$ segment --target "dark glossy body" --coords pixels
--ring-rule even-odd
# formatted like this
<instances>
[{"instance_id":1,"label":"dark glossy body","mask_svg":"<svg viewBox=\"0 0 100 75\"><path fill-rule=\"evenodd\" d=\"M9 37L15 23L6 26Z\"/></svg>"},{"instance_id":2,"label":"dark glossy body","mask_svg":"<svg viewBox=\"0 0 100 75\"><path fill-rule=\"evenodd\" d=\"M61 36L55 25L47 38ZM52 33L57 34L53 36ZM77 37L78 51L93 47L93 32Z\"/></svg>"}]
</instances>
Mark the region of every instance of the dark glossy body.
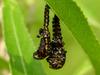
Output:
<instances>
[{"instance_id":1,"label":"dark glossy body","mask_svg":"<svg viewBox=\"0 0 100 75\"><path fill-rule=\"evenodd\" d=\"M51 44L51 46L48 58L46 59L48 63L49 61L49 67L55 69L57 69L62 68L65 62L66 58L66 51L64 50L62 38L60 25L59 22L59 18L55 15L53 19L53 23L52 21L53 25L53 38Z\"/></svg>"},{"instance_id":2,"label":"dark glossy body","mask_svg":"<svg viewBox=\"0 0 100 75\"><path fill-rule=\"evenodd\" d=\"M45 27L41 28L40 27L39 34L40 36L37 37L41 37L41 38L40 44L38 49L34 54L33 52L33 57L36 59L43 59L48 55L48 51L50 47L50 33L48 28L49 22L49 9L50 9L48 5L45 6L44 17L44 25L43 26Z\"/></svg>"}]
</instances>

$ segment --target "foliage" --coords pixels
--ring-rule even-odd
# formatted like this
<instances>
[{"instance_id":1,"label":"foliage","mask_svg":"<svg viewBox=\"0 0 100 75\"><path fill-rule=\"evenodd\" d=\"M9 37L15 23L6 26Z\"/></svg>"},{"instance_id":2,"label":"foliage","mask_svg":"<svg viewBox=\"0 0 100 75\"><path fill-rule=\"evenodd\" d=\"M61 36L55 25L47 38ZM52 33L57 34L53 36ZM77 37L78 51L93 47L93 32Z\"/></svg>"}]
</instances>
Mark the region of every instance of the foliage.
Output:
<instances>
[{"instance_id":1,"label":"foliage","mask_svg":"<svg viewBox=\"0 0 100 75\"><path fill-rule=\"evenodd\" d=\"M23 10L27 12L27 8L26 10L23 6L21 9L21 6L18 1L14 0L4 0L3 17L3 32L5 40L5 41L10 58L10 62L9 62L12 74L13 75L81 75L86 73L90 75L94 75L94 70L95 68L96 74L96 75L100 75L99 68L100 70L100 62L99 57L100 57L99 53L100 47L99 42L95 39L98 37L95 37L90 25L88 25L87 19L86 19L81 10L74 1L70 0L45 0L49 5L51 8L51 20L54 13L58 15L61 21L61 24L62 32L65 44L65 48L67 51L67 59L65 64L63 68L58 70L53 70L48 67L48 63L44 60L40 61L33 59L32 56L33 52L37 49L39 43L39 39L36 38L37 32L38 34L38 29L42 26L43 18L43 11L45 3L45 2L40 0L36 0L36 4L33 4L38 8L34 11L37 11L37 13L33 13L34 17L32 16L34 22L29 23L24 21L28 20L26 14L29 14L27 13L23 14L22 8ZM26 28L26 22L28 26L29 25L33 23L34 24L29 28L30 34L28 32L28 30ZM50 30L52 30L51 26L50 25ZM32 35L32 39L30 35L31 34ZM91 71L90 73L88 72ZM33 38L33 42L32 40Z\"/></svg>"}]
</instances>

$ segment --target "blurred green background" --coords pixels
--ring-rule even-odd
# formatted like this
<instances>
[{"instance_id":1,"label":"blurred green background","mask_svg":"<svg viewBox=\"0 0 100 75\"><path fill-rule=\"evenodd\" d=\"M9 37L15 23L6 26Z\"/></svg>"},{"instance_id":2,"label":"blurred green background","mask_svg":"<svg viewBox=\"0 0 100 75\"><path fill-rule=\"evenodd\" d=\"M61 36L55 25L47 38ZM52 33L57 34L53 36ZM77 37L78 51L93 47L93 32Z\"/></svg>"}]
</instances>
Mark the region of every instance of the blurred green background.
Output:
<instances>
[{"instance_id":1,"label":"blurred green background","mask_svg":"<svg viewBox=\"0 0 100 75\"><path fill-rule=\"evenodd\" d=\"M48 63L44 60L41 61L42 65L43 66L45 71L47 75L66 75L66 71L69 75L95 75L95 72L93 67L88 57L84 51L81 47L80 45L73 36L71 32L69 30L64 24L65 23L61 22L61 27L62 31L65 44L65 48L67 51L67 59L65 65L62 69L58 70L53 70L48 68ZM43 23L44 6L46 2L43 0L18 0L18 2L22 11L28 30L32 37L33 41L37 42L35 43L35 47L37 48L40 40L37 38L36 37L36 36L38 33L39 28L42 27ZM74 0L81 9L83 12L88 21L88 22L91 27L91 28L96 36L97 40L99 40L100 43L100 13L99 15L100 11L99 9L100 7L100 0ZM51 9L50 14L50 19L52 19L54 13ZM52 31L52 28L50 23L50 31ZM2 31L0 31L0 36L2 37L1 35ZM1 27L1 22L2 24L1 20L0 23L1 21L0 25ZM67 33L64 33L65 32Z\"/></svg>"}]
</instances>

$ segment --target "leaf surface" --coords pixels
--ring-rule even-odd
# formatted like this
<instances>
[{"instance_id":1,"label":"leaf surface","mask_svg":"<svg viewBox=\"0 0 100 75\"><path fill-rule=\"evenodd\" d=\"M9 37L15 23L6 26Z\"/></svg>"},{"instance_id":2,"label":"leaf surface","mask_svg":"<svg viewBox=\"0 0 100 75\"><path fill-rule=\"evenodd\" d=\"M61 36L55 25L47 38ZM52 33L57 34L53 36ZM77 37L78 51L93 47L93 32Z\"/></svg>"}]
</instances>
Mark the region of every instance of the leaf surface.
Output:
<instances>
[{"instance_id":1,"label":"leaf surface","mask_svg":"<svg viewBox=\"0 0 100 75\"><path fill-rule=\"evenodd\" d=\"M100 51L100 46L97 40L88 24L87 20L84 16L82 12L79 8L74 1L70 0L58 0L60 1L56 0L46 0L52 9L57 15L61 19L71 32L75 38L87 54L89 57L96 71L96 74L99 75L100 75L100 71L99 73L100 67L100 62L99 57L100 59L100 53L99 55Z\"/></svg>"},{"instance_id":2,"label":"leaf surface","mask_svg":"<svg viewBox=\"0 0 100 75\"><path fill-rule=\"evenodd\" d=\"M21 11L18 4L17 4L16 0L4 0L3 16L3 21L4 19L3 26L3 30L5 41L7 48L10 58L10 66L12 74L13 75L42 75L40 74L45 75L45 73L42 67L40 62L35 60L34 60L32 56L34 51L35 51L35 47L29 34L25 26L22 12Z\"/></svg>"}]
</instances>

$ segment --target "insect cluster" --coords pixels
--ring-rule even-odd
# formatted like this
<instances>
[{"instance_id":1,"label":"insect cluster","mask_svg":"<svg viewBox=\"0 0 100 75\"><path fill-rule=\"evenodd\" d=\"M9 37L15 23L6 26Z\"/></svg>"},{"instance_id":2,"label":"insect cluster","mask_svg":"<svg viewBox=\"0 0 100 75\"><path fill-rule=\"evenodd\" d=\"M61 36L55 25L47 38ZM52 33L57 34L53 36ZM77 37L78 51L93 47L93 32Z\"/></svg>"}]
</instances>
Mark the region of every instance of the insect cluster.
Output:
<instances>
[{"instance_id":1,"label":"insect cluster","mask_svg":"<svg viewBox=\"0 0 100 75\"><path fill-rule=\"evenodd\" d=\"M49 6L47 5L45 6L44 17L44 23L43 28L40 28L38 37L42 37L41 38L40 45L38 49L34 54L33 52L33 57L36 59L43 59L48 55L48 51L50 47L50 33L48 28L49 22ZM41 36L39 36L39 35L40 35Z\"/></svg>"},{"instance_id":2,"label":"insect cluster","mask_svg":"<svg viewBox=\"0 0 100 75\"><path fill-rule=\"evenodd\" d=\"M58 17L57 17L55 14L52 22L53 36L51 41L50 36L50 34L48 26L49 26L49 11L50 7L47 5L45 6L44 17L44 23L43 28L40 28L38 38L40 38L41 36L40 44L37 51L33 53L33 57L36 59L42 59L46 58L47 62L49 63L49 67L53 69L57 69L62 68L65 62L66 58L66 50L65 52L63 45L64 47L64 44L62 38L61 30L60 26L60 22L58 21L60 21Z\"/></svg>"}]
</instances>

